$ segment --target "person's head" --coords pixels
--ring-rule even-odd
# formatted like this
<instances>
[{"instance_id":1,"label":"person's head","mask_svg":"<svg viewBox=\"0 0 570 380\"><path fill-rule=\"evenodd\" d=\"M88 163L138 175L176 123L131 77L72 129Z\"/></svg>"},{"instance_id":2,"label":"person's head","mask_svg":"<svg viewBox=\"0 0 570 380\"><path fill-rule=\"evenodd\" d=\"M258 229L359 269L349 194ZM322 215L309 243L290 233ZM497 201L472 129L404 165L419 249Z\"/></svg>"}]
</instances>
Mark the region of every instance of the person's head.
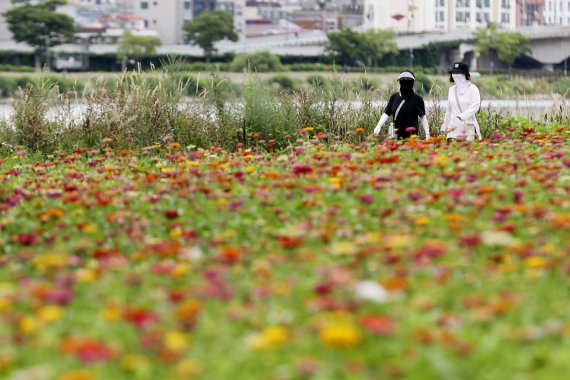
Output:
<instances>
[{"instance_id":1,"label":"person's head","mask_svg":"<svg viewBox=\"0 0 570 380\"><path fill-rule=\"evenodd\" d=\"M397 81L399 82L400 86L400 90L403 94L412 92L415 81L415 77L414 73L408 70L404 71L402 71L399 75Z\"/></svg>"},{"instance_id":2,"label":"person's head","mask_svg":"<svg viewBox=\"0 0 570 380\"><path fill-rule=\"evenodd\" d=\"M466 63L462 62L455 62L452 67L449 71L450 77L450 83L454 83L453 75L463 75L467 80L471 80L470 72L469 71L469 67Z\"/></svg>"}]
</instances>

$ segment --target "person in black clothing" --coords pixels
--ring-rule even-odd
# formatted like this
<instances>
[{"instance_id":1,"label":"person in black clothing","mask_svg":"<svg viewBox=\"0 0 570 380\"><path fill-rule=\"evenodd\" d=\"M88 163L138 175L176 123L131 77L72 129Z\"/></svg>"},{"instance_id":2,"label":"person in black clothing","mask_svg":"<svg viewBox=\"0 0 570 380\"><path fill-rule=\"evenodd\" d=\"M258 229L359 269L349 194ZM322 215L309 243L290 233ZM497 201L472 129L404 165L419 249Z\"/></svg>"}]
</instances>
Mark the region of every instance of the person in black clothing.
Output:
<instances>
[{"instance_id":1,"label":"person in black clothing","mask_svg":"<svg viewBox=\"0 0 570 380\"><path fill-rule=\"evenodd\" d=\"M386 106L383 114L374 131L375 136L379 135L382 127L392 115L394 128L390 128L389 133L390 138L406 139L412 136L419 134L418 123L420 117L427 140L430 136L429 129L429 124L426 115L424 101L422 97L414 92L415 75L410 71L404 71L398 76L398 81L400 85L400 91L391 96Z\"/></svg>"}]
</instances>

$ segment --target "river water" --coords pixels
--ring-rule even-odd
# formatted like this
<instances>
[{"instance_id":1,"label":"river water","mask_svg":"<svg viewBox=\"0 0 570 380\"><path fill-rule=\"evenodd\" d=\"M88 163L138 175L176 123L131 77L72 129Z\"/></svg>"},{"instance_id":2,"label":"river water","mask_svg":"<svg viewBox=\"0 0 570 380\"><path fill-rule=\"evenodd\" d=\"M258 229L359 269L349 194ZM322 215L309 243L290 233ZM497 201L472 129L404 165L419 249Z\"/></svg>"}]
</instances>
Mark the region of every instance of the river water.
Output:
<instances>
[{"instance_id":1,"label":"river water","mask_svg":"<svg viewBox=\"0 0 570 380\"><path fill-rule=\"evenodd\" d=\"M525 99L521 100L495 99L491 100L482 100L482 109L491 109L498 112L532 118L540 117L549 112L553 104L553 100L548 99L532 100ZM6 104L0 104L0 120L8 121L14 112L12 105ZM71 114L75 120L81 117L84 109L84 105L78 104L72 107ZM61 113L55 108L48 113L49 119L61 119ZM433 106L433 102L426 99L426 107L428 112ZM444 111L447 106L447 101L440 101L440 108ZM377 102L376 107L383 107L384 102ZM352 103L353 108L359 105Z\"/></svg>"}]
</instances>

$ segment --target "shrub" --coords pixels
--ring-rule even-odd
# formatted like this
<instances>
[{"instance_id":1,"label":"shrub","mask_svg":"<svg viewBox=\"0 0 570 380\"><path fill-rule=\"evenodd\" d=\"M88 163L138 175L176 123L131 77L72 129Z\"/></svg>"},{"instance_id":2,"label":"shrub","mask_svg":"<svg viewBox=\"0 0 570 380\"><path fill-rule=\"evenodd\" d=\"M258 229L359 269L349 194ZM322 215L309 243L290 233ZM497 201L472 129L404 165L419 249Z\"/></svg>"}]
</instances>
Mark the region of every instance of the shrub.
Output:
<instances>
[{"instance_id":1,"label":"shrub","mask_svg":"<svg viewBox=\"0 0 570 380\"><path fill-rule=\"evenodd\" d=\"M235 57L230 65L230 70L236 72L241 72L245 70L250 70L254 72L275 72L282 71L283 67L278 56L266 51L253 53L240 53Z\"/></svg>"},{"instance_id":2,"label":"shrub","mask_svg":"<svg viewBox=\"0 0 570 380\"><path fill-rule=\"evenodd\" d=\"M11 77L4 76L0 76L0 98L5 97L10 97L17 88L17 86L16 79Z\"/></svg>"},{"instance_id":3,"label":"shrub","mask_svg":"<svg viewBox=\"0 0 570 380\"><path fill-rule=\"evenodd\" d=\"M370 79L368 76L362 76L360 77L359 77L356 83L357 84L357 88L367 91L371 91L375 90L379 88L379 82L375 80Z\"/></svg>"},{"instance_id":4,"label":"shrub","mask_svg":"<svg viewBox=\"0 0 570 380\"><path fill-rule=\"evenodd\" d=\"M273 83L278 85L281 89L291 91L295 90L296 86L296 83L294 79L284 74L278 74L280 75L276 75L269 79L269 83Z\"/></svg>"},{"instance_id":5,"label":"shrub","mask_svg":"<svg viewBox=\"0 0 570 380\"><path fill-rule=\"evenodd\" d=\"M46 153L52 151L59 140L59 135L62 126L54 122L48 120L47 116L49 109L53 106L59 94L57 86L45 76L41 76L26 84L19 92L15 93L14 100L14 107L15 113L13 118L14 124L14 144L21 145L34 152L42 152Z\"/></svg>"},{"instance_id":6,"label":"shrub","mask_svg":"<svg viewBox=\"0 0 570 380\"><path fill-rule=\"evenodd\" d=\"M229 64L225 62L215 62L208 64L204 62L194 62L190 63L176 62L174 63L167 63L162 66L163 71L172 73L179 72L197 72L220 71L224 72L229 70Z\"/></svg>"},{"instance_id":7,"label":"shrub","mask_svg":"<svg viewBox=\"0 0 570 380\"><path fill-rule=\"evenodd\" d=\"M31 66L24 66L8 64L0 64L0 72L34 72L35 68Z\"/></svg>"},{"instance_id":8,"label":"shrub","mask_svg":"<svg viewBox=\"0 0 570 380\"><path fill-rule=\"evenodd\" d=\"M558 93L566 97L570 94L570 78L564 78L559 80L554 83L554 90Z\"/></svg>"},{"instance_id":9,"label":"shrub","mask_svg":"<svg viewBox=\"0 0 570 380\"><path fill-rule=\"evenodd\" d=\"M426 75L420 72L416 73L415 88L416 92L421 95L425 95L429 94L434 84L432 80Z\"/></svg>"},{"instance_id":10,"label":"shrub","mask_svg":"<svg viewBox=\"0 0 570 380\"><path fill-rule=\"evenodd\" d=\"M328 81L329 80L321 75L310 75L306 79L310 86L323 88L327 86Z\"/></svg>"},{"instance_id":11,"label":"shrub","mask_svg":"<svg viewBox=\"0 0 570 380\"><path fill-rule=\"evenodd\" d=\"M290 71L299 72L305 72L322 71L324 70L324 66L322 64L318 63L293 63L295 64L286 65L286 68L290 70Z\"/></svg>"}]
</instances>

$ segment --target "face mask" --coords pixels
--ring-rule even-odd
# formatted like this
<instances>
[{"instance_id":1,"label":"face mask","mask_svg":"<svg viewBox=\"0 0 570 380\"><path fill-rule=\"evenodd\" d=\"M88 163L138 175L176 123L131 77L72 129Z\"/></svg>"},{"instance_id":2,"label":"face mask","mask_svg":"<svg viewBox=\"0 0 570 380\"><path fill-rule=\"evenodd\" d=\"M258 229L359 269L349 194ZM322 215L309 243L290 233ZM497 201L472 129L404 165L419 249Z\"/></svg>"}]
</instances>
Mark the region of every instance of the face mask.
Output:
<instances>
[{"instance_id":1,"label":"face mask","mask_svg":"<svg viewBox=\"0 0 570 380\"><path fill-rule=\"evenodd\" d=\"M403 80L401 81L400 82L400 89L402 94L410 94L413 90L414 85L414 81L412 80Z\"/></svg>"},{"instance_id":2,"label":"face mask","mask_svg":"<svg viewBox=\"0 0 570 380\"><path fill-rule=\"evenodd\" d=\"M452 74L452 76L453 80L457 83L461 83L465 81L466 79L465 75L457 73L458 74Z\"/></svg>"}]
</instances>

